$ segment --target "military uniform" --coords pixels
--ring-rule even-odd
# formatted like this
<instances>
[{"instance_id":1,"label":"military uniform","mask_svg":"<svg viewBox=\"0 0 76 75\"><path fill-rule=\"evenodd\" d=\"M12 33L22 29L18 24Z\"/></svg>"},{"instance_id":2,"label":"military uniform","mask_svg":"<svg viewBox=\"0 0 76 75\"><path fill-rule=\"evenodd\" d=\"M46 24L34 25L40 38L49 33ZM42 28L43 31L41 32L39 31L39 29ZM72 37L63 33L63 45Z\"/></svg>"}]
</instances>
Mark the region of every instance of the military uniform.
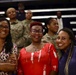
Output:
<instances>
[{"instance_id":1,"label":"military uniform","mask_svg":"<svg viewBox=\"0 0 76 75\"><path fill-rule=\"evenodd\" d=\"M59 59L61 56L61 55L60 51L57 46L56 41L57 35L51 36L47 34L49 33L47 33L42 37L42 41L46 43L48 42L53 44L55 47L57 51Z\"/></svg>"},{"instance_id":2,"label":"military uniform","mask_svg":"<svg viewBox=\"0 0 76 75\"><path fill-rule=\"evenodd\" d=\"M15 22L10 22L11 28L11 32L12 40L15 44L16 42L17 47L20 48L24 47L26 42L27 45L28 41L27 43L28 40L28 37L25 29L24 26L21 21L16 20Z\"/></svg>"},{"instance_id":3,"label":"military uniform","mask_svg":"<svg viewBox=\"0 0 76 75\"><path fill-rule=\"evenodd\" d=\"M29 36L30 27L30 23L35 22L32 20L23 20L22 22L25 27L26 31L26 32L28 35Z\"/></svg>"},{"instance_id":4,"label":"military uniform","mask_svg":"<svg viewBox=\"0 0 76 75\"><path fill-rule=\"evenodd\" d=\"M56 41L57 35L51 36L46 33L43 37L42 40L44 42L46 42L53 43L57 49Z\"/></svg>"}]
</instances>

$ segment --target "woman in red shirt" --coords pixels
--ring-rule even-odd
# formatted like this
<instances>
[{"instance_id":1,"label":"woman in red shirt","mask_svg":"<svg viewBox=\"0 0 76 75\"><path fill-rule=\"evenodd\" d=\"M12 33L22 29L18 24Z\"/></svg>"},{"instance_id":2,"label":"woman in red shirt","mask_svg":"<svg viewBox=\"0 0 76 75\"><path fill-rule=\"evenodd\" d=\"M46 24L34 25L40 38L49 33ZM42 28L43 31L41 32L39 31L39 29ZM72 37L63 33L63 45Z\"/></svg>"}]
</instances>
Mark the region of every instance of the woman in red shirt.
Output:
<instances>
[{"instance_id":1,"label":"woman in red shirt","mask_svg":"<svg viewBox=\"0 0 76 75\"><path fill-rule=\"evenodd\" d=\"M39 22L32 22L30 25L30 35L32 42L30 45L25 48L22 48L20 52L18 64L18 75L57 75L58 69L58 59L55 48L54 48L53 44L49 43L45 43L41 42L41 39L43 35L43 27L41 23Z\"/></svg>"}]
</instances>

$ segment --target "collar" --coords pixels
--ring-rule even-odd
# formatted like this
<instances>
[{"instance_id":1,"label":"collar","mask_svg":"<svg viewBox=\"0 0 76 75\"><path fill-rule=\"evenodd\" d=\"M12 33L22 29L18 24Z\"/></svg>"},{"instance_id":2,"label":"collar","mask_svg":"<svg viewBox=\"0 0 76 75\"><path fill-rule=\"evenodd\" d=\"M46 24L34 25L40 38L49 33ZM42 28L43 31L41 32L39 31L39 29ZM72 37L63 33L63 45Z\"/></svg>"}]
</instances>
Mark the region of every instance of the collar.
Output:
<instances>
[{"instance_id":1,"label":"collar","mask_svg":"<svg viewBox=\"0 0 76 75\"><path fill-rule=\"evenodd\" d=\"M46 35L48 39L50 39L55 40L57 38L57 34L52 36L48 35L48 33L44 34Z\"/></svg>"},{"instance_id":2,"label":"collar","mask_svg":"<svg viewBox=\"0 0 76 75\"><path fill-rule=\"evenodd\" d=\"M24 20L26 24L26 21L28 23L33 22L33 20Z\"/></svg>"},{"instance_id":3,"label":"collar","mask_svg":"<svg viewBox=\"0 0 76 75\"><path fill-rule=\"evenodd\" d=\"M14 25L18 23L18 20L17 20L13 22L10 22L10 24L14 24Z\"/></svg>"}]
</instances>

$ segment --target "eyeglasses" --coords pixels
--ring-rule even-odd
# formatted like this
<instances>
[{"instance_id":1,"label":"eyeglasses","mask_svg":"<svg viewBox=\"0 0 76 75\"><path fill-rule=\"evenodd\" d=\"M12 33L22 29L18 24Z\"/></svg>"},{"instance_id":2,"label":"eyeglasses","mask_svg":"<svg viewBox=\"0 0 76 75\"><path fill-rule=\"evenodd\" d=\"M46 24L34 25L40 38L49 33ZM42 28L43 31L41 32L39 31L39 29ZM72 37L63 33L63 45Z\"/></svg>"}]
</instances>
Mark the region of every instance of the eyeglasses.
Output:
<instances>
[{"instance_id":1,"label":"eyeglasses","mask_svg":"<svg viewBox=\"0 0 76 75\"><path fill-rule=\"evenodd\" d=\"M6 26L0 25L0 29L4 29L2 28L8 29L9 27L10 26Z\"/></svg>"},{"instance_id":2,"label":"eyeglasses","mask_svg":"<svg viewBox=\"0 0 76 75\"><path fill-rule=\"evenodd\" d=\"M42 30L40 30L32 29L31 32L33 33L37 33L42 34L43 33Z\"/></svg>"}]
</instances>

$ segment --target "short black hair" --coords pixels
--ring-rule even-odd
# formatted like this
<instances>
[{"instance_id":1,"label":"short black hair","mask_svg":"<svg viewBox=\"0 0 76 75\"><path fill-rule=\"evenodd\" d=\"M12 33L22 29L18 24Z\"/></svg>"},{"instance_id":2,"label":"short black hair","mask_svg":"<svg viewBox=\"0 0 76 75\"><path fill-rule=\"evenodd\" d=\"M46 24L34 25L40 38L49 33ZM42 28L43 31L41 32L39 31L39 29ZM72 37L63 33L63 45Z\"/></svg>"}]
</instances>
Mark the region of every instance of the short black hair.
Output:
<instances>
[{"instance_id":1,"label":"short black hair","mask_svg":"<svg viewBox=\"0 0 76 75\"><path fill-rule=\"evenodd\" d=\"M45 27L46 29L45 30L47 34L48 30L47 25L51 25L50 24L54 18L55 19L57 18L50 17L46 19L45 23Z\"/></svg>"},{"instance_id":2,"label":"short black hair","mask_svg":"<svg viewBox=\"0 0 76 75\"><path fill-rule=\"evenodd\" d=\"M50 24L52 19L55 19L52 17L48 18L47 17L45 24L45 25L49 25Z\"/></svg>"}]
</instances>

